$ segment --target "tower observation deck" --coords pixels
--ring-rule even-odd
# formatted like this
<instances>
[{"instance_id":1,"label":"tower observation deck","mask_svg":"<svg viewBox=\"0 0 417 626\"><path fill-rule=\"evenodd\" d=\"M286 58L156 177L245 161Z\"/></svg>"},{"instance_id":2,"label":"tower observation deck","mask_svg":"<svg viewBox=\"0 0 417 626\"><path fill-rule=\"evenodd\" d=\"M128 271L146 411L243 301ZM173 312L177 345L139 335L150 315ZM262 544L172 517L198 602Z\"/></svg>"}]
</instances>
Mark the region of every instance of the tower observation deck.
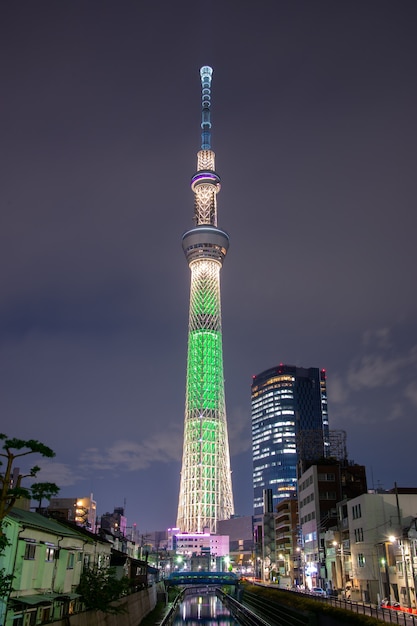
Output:
<instances>
[{"instance_id":1,"label":"tower observation deck","mask_svg":"<svg viewBox=\"0 0 417 626\"><path fill-rule=\"evenodd\" d=\"M217 226L217 194L220 189L220 179L215 170L215 155L211 148L211 119L210 115L212 68L205 66L200 71L202 88L201 149L197 155L197 171L191 179L191 188L195 196L194 213L195 226L183 235L182 246L191 271L191 278L184 433L183 453L177 523L182 532L200 532L208 528L210 532L216 532L217 521L230 518L234 511L224 389L221 317L220 271L229 246L229 236Z\"/></svg>"}]
</instances>

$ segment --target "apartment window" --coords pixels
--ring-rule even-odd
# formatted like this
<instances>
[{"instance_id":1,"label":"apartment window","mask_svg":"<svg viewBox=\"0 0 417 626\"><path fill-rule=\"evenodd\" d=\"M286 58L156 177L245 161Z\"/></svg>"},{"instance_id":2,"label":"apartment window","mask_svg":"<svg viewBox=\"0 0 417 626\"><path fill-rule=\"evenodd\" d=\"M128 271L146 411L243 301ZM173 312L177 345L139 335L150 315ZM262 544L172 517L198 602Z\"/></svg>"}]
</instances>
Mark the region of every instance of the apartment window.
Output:
<instances>
[{"instance_id":1,"label":"apartment window","mask_svg":"<svg viewBox=\"0 0 417 626\"><path fill-rule=\"evenodd\" d=\"M353 519L356 519L361 518L361 504L357 504L352 507L352 515Z\"/></svg>"},{"instance_id":2,"label":"apartment window","mask_svg":"<svg viewBox=\"0 0 417 626\"><path fill-rule=\"evenodd\" d=\"M319 499L322 500L336 500L336 492L331 492L325 491L327 492L320 492L319 495Z\"/></svg>"},{"instance_id":3,"label":"apartment window","mask_svg":"<svg viewBox=\"0 0 417 626\"><path fill-rule=\"evenodd\" d=\"M42 609L41 619L42 623L45 622L49 622L51 618L51 608L50 606Z\"/></svg>"},{"instance_id":4,"label":"apartment window","mask_svg":"<svg viewBox=\"0 0 417 626\"><path fill-rule=\"evenodd\" d=\"M360 567L364 567L365 565L365 555L364 557L363 553L359 553L357 557L358 565Z\"/></svg>"},{"instance_id":5,"label":"apartment window","mask_svg":"<svg viewBox=\"0 0 417 626\"><path fill-rule=\"evenodd\" d=\"M319 474L318 475L318 480L321 481L335 481L335 474L333 473L321 473Z\"/></svg>"},{"instance_id":6,"label":"apartment window","mask_svg":"<svg viewBox=\"0 0 417 626\"><path fill-rule=\"evenodd\" d=\"M13 620L13 626L35 626L37 619L37 609L33 609L31 610L25 611L24 615L15 617Z\"/></svg>"},{"instance_id":7,"label":"apartment window","mask_svg":"<svg viewBox=\"0 0 417 626\"><path fill-rule=\"evenodd\" d=\"M48 562L50 562L54 560L54 556L55 552L54 548L51 547L47 547L46 550L46 555L45 560Z\"/></svg>"},{"instance_id":8,"label":"apartment window","mask_svg":"<svg viewBox=\"0 0 417 626\"><path fill-rule=\"evenodd\" d=\"M358 528L354 530L355 540L357 542L363 542L363 528Z\"/></svg>"},{"instance_id":9,"label":"apartment window","mask_svg":"<svg viewBox=\"0 0 417 626\"><path fill-rule=\"evenodd\" d=\"M70 553L68 554L67 569L73 569L74 567L74 553Z\"/></svg>"},{"instance_id":10,"label":"apartment window","mask_svg":"<svg viewBox=\"0 0 417 626\"><path fill-rule=\"evenodd\" d=\"M36 545L31 543L27 543L25 547L24 559L27 560L33 560L35 559Z\"/></svg>"}]
</instances>

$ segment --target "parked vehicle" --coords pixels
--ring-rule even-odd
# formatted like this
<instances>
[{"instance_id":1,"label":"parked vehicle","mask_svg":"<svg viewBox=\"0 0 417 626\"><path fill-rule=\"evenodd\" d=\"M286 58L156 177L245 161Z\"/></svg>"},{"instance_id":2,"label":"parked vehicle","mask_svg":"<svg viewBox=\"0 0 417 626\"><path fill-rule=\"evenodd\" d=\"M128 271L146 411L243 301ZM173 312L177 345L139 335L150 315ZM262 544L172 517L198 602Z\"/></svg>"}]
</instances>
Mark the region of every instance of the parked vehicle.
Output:
<instances>
[{"instance_id":1,"label":"parked vehicle","mask_svg":"<svg viewBox=\"0 0 417 626\"><path fill-rule=\"evenodd\" d=\"M326 594L325 590L320 587L313 587L311 590L311 592L315 595L326 596Z\"/></svg>"}]
</instances>

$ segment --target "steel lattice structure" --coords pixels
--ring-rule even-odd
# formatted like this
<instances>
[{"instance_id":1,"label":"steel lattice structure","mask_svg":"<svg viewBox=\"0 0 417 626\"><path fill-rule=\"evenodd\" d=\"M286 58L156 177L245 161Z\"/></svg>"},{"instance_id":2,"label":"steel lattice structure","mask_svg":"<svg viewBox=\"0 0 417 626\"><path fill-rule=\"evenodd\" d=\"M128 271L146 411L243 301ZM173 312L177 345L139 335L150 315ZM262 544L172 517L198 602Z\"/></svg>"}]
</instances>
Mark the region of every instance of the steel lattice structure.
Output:
<instances>
[{"instance_id":1,"label":"steel lattice structure","mask_svg":"<svg viewBox=\"0 0 417 626\"><path fill-rule=\"evenodd\" d=\"M217 521L230 518L234 511L224 389L221 319L220 272L229 244L229 235L217 227L217 209L216 196L220 188L220 179L215 170L215 155L211 148L211 129L210 112L212 68L205 66L200 69L202 88L202 144L197 156L197 173L192 177L191 188L195 195L194 228L183 235L183 247L191 272L191 279L187 371L183 453L177 525L184 532L201 532L206 528L215 533Z\"/></svg>"}]
</instances>

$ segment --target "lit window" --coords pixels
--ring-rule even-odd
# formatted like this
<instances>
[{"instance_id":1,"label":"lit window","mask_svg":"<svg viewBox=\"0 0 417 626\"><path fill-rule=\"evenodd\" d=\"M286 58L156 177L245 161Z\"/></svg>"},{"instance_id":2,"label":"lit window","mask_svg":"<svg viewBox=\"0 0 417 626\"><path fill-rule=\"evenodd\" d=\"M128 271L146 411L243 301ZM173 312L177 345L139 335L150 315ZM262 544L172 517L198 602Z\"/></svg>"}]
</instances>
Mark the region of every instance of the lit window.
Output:
<instances>
[{"instance_id":1,"label":"lit window","mask_svg":"<svg viewBox=\"0 0 417 626\"><path fill-rule=\"evenodd\" d=\"M46 555L45 560L48 562L50 562L54 560L55 549L51 547L47 547L46 550Z\"/></svg>"}]
</instances>

